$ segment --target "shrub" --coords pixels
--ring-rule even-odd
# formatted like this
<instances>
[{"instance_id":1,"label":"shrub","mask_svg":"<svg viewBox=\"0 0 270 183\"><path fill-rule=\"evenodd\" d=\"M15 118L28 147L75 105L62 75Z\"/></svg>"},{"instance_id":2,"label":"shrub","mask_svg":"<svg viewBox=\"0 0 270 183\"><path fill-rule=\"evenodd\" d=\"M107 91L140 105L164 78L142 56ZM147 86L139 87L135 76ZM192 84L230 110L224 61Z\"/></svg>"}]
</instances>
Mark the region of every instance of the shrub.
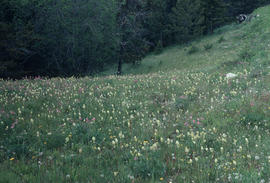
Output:
<instances>
[{"instance_id":1,"label":"shrub","mask_svg":"<svg viewBox=\"0 0 270 183\"><path fill-rule=\"evenodd\" d=\"M155 54L159 54L162 53L163 47L162 41L160 40L159 40L155 48Z\"/></svg>"},{"instance_id":2,"label":"shrub","mask_svg":"<svg viewBox=\"0 0 270 183\"><path fill-rule=\"evenodd\" d=\"M130 164L136 177L141 177L145 179L145 178L149 177L149 174L152 178L152 176L157 177L163 177L166 171L166 165L162 162L158 160L161 158L161 154L158 150L157 152L149 152L149 157L140 156L138 159L131 162L131 164Z\"/></svg>"},{"instance_id":3,"label":"shrub","mask_svg":"<svg viewBox=\"0 0 270 183\"><path fill-rule=\"evenodd\" d=\"M182 110L186 111L188 109L190 102L191 101L187 98L180 97L178 98L177 98L175 102L175 106L177 110Z\"/></svg>"},{"instance_id":4,"label":"shrub","mask_svg":"<svg viewBox=\"0 0 270 183\"><path fill-rule=\"evenodd\" d=\"M205 43L204 48L206 51L211 49L213 46L214 45L209 43L207 44L206 45Z\"/></svg>"},{"instance_id":5,"label":"shrub","mask_svg":"<svg viewBox=\"0 0 270 183\"><path fill-rule=\"evenodd\" d=\"M221 36L218 41L218 43L221 43L225 41L225 38L222 36Z\"/></svg>"},{"instance_id":6,"label":"shrub","mask_svg":"<svg viewBox=\"0 0 270 183\"><path fill-rule=\"evenodd\" d=\"M196 46L191 46L189 50L188 49L188 54L190 54L190 55L195 53L199 51L199 48Z\"/></svg>"},{"instance_id":7,"label":"shrub","mask_svg":"<svg viewBox=\"0 0 270 183\"><path fill-rule=\"evenodd\" d=\"M241 60L242 61L246 62L250 62L252 58L255 54L251 51L248 51L251 49L245 48L239 55L239 56Z\"/></svg>"}]
</instances>

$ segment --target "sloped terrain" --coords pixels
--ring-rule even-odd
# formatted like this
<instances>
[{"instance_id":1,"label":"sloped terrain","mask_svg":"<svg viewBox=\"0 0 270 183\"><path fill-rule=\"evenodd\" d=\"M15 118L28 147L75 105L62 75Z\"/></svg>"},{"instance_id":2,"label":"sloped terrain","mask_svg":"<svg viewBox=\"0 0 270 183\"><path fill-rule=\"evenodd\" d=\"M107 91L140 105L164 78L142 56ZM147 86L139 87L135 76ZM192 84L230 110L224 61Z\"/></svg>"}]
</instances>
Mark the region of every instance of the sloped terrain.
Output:
<instances>
[{"instance_id":1,"label":"sloped terrain","mask_svg":"<svg viewBox=\"0 0 270 183\"><path fill-rule=\"evenodd\" d=\"M123 71L130 75L80 78L27 79L16 81L0 81L0 182L162 182L270 182L270 83L270 6L257 9L253 14L257 16L252 21L240 25L232 24L218 29L213 35L202 38L187 45L168 48L158 55L149 55L139 66L133 67L126 65Z\"/></svg>"}]
</instances>

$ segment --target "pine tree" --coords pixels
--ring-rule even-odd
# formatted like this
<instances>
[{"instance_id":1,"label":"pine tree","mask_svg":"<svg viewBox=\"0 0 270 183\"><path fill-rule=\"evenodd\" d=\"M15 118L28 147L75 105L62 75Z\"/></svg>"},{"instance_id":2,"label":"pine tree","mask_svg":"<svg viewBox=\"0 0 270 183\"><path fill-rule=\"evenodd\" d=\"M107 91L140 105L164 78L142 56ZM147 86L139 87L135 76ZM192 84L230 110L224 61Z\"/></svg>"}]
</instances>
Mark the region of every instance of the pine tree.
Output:
<instances>
[{"instance_id":1,"label":"pine tree","mask_svg":"<svg viewBox=\"0 0 270 183\"><path fill-rule=\"evenodd\" d=\"M201 0L203 8L202 8L204 19L204 24L206 27L204 34L205 33L212 33L214 29L224 24L225 21L226 23L226 16L225 18L226 12L226 8L227 8L225 3L224 0Z\"/></svg>"},{"instance_id":2,"label":"pine tree","mask_svg":"<svg viewBox=\"0 0 270 183\"><path fill-rule=\"evenodd\" d=\"M120 75L122 74L122 63L131 63L135 64L145 53L145 49L147 45L147 43L144 38L145 30L143 26L144 19L145 15L144 3L138 0L126 0L122 1L119 1L119 10L117 18L118 28L119 43L118 64L117 74Z\"/></svg>"},{"instance_id":3,"label":"pine tree","mask_svg":"<svg viewBox=\"0 0 270 183\"><path fill-rule=\"evenodd\" d=\"M184 42L188 41L193 38L202 34L205 28L203 25L204 21L204 18L202 12L202 8L203 8L200 0L178 0L176 4L175 9L174 7L170 16L170 29L174 31L173 33L175 38L178 42Z\"/></svg>"}]
</instances>

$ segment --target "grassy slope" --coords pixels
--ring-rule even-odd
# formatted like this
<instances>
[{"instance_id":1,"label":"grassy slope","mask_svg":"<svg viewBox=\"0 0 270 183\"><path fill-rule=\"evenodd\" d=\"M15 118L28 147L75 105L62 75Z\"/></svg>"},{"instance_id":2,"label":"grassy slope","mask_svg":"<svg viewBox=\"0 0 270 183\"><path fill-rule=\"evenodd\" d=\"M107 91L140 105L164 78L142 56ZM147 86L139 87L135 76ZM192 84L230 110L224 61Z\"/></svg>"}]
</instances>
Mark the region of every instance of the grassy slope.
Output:
<instances>
[{"instance_id":1,"label":"grassy slope","mask_svg":"<svg viewBox=\"0 0 270 183\"><path fill-rule=\"evenodd\" d=\"M0 182L193 182L251 182L270 181L270 141L268 137L270 128L270 75L270 6L254 11L261 16L249 23L240 25L229 25L217 30L215 34L193 42L187 46L167 48L161 55L150 55L136 68L125 65L124 72L134 74L118 77L112 76L92 78L77 78L41 80L0 81ZM229 72L237 73L237 78L227 80L224 75ZM201 51L191 54L186 54L194 44ZM207 51L203 49L205 44L213 44L213 48ZM218 44L222 36L225 40Z\"/></svg>"},{"instance_id":2,"label":"grassy slope","mask_svg":"<svg viewBox=\"0 0 270 183\"><path fill-rule=\"evenodd\" d=\"M268 56L262 55L268 47L269 29L269 23L267 22L269 18L269 13L265 10L259 10L262 11L266 11L260 13L260 17L251 23L242 25L236 24L228 25L216 30L214 35L206 36L202 38L183 46L176 46L165 49L162 54L156 55L150 55L143 59L140 66L133 66L128 64L124 65L123 73L128 74L143 74L161 71L170 72L174 70L188 71L193 70L207 71L209 72L219 70L218 66L225 62L235 61L244 49L252 50L255 52L259 52L255 58L267 59ZM191 55L187 54L188 51L192 45L196 45L201 51ZM204 46L211 43L214 47L208 51L205 51ZM111 73L115 72L116 68L112 68L112 70L108 70L105 74ZM218 43L222 36L226 40L220 43ZM256 35L258 39L253 39ZM257 14L256 10L253 14Z\"/></svg>"}]
</instances>

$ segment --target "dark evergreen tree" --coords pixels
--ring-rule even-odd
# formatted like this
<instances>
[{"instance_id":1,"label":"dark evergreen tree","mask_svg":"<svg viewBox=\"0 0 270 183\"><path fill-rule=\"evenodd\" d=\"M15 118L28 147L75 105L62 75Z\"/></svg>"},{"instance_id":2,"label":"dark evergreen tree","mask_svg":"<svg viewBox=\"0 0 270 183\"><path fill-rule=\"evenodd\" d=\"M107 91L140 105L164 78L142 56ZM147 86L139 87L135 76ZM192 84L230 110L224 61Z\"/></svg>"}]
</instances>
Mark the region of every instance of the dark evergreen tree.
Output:
<instances>
[{"instance_id":1,"label":"dark evergreen tree","mask_svg":"<svg viewBox=\"0 0 270 183\"><path fill-rule=\"evenodd\" d=\"M204 21L205 23L202 8L203 8L200 0L178 0L175 7L172 12L170 18L171 25L170 29L174 32L172 32L177 42L186 42L190 40L195 37L202 35L205 29L205 26L203 25Z\"/></svg>"},{"instance_id":2,"label":"dark evergreen tree","mask_svg":"<svg viewBox=\"0 0 270 183\"><path fill-rule=\"evenodd\" d=\"M227 7L224 1L225 0L201 0L202 5L202 9L204 18L204 24L206 28L204 33L212 33L214 29L224 24L225 21L226 23L226 18L225 16Z\"/></svg>"},{"instance_id":3,"label":"dark evergreen tree","mask_svg":"<svg viewBox=\"0 0 270 183\"><path fill-rule=\"evenodd\" d=\"M180 42L186 42L195 38L200 35L213 32L214 29L230 21L234 21L236 15L243 13L247 14L252 12L256 8L262 5L269 4L270 0L159 0L98 0L63 0L65 1L53 0L48 1L42 0L2 0L0 3L0 77L8 77L19 78L23 76L34 76L38 75L51 76L64 76L92 74L103 70L104 66L118 63L118 73L121 73L121 69L122 63L135 63L143 57L149 51L160 50L165 46Z\"/></svg>"},{"instance_id":4,"label":"dark evergreen tree","mask_svg":"<svg viewBox=\"0 0 270 183\"><path fill-rule=\"evenodd\" d=\"M175 42L174 41L173 31L170 26L170 18L169 18L173 8L175 7L176 3L177 0L147 0L147 2L146 9L148 13L147 16L147 20L145 24L145 28L147 29L147 40L152 43L151 47L154 48L158 44L163 46L167 46Z\"/></svg>"},{"instance_id":5,"label":"dark evergreen tree","mask_svg":"<svg viewBox=\"0 0 270 183\"><path fill-rule=\"evenodd\" d=\"M19 77L23 75L44 75L55 76L60 75L64 76L75 75L82 75L95 72L102 70L103 66L116 60L117 41L117 27L116 20L117 10L115 2L103 0L98 1L92 0L87 1L81 0L76 0L56 1L58 0L46 1L27 0L23 1L19 0L9 1L5 0L1 2L3 11L1 11L1 23L0 30L2 34L0 45L1 47L1 77Z\"/></svg>"},{"instance_id":6,"label":"dark evergreen tree","mask_svg":"<svg viewBox=\"0 0 270 183\"><path fill-rule=\"evenodd\" d=\"M270 0L227 0L225 1L229 4L228 11L231 18L236 18L234 17L240 14L248 14L252 13L252 11L260 6L262 6L270 3Z\"/></svg>"},{"instance_id":7,"label":"dark evergreen tree","mask_svg":"<svg viewBox=\"0 0 270 183\"><path fill-rule=\"evenodd\" d=\"M141 57L145 54L147 46L147 42L144 38L145 34L145 29L143 25L146 14L144 7L144 3L138 0L127 0L119 2L119 11L117 19L118 25L119 46L118 61L118 68L117 73L119 76L122 72L122 64L125 63L130 63L130 62L134 64L141 59Z\"/></svg>"}]
</instances>

